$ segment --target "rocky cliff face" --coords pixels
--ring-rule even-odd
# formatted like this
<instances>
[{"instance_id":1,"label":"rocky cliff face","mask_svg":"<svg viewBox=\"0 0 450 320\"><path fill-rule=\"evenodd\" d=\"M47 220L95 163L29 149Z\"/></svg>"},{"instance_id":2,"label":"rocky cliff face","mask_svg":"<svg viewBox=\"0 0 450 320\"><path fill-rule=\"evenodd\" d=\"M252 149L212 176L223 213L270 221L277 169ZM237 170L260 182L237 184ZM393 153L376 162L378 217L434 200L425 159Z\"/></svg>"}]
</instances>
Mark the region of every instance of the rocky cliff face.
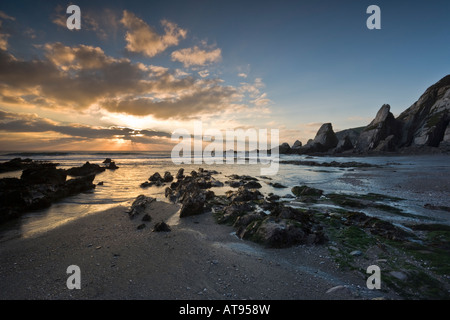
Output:
<instances>
[{"instance_id":1,"label":"rocky cliff face","mask_svg":"<svg viewBox=\"0 0 450 320\"><path fill-rule=\"evenodd\" d=\"M384 150L379 151L393 151L396 142L399 138L399 135L401 131L401 124L398 122L390 111L390 105L384 104L378 112L374 120L363 130L358 139L356 145L356 149L360 151L365 152L376 149L377 147L382 146Z\"/></svg>"},{"instance_id":2,"label":"rocky cliff face","mask_svg":"<svg viewBox=\"0 0 450 320\"><path fill-rule=\"evenodd\" d=\"M445 133L448 127L450 119L450 74L426 90L419 100L406 110L397 118L403 125L401 137L399 143L399 147L412 146L425 146L438 147L441 142L450 142L448 137Z\"/></svg>"},{"instance_id":3,"label":"rocky cliff face","mask_svg":"<svg viewBox=\"0 0 450 320\"><path fill-rule=\"evenodd\" d=\"M319 130L314 140L310 140L305 146L290 151L290 153L300 153L333 152L337 153L344 152L355 152L359 153L395 151L403 148L439 147L443 150L450 150L450 75L448 75L435 84L428 88L422 96L415 103L396 118L391 112L388 104L383 105L372 122L364 128L357 128L344 130L335 134L330 123L324 124Z\"/></svg>"}]
</instances>

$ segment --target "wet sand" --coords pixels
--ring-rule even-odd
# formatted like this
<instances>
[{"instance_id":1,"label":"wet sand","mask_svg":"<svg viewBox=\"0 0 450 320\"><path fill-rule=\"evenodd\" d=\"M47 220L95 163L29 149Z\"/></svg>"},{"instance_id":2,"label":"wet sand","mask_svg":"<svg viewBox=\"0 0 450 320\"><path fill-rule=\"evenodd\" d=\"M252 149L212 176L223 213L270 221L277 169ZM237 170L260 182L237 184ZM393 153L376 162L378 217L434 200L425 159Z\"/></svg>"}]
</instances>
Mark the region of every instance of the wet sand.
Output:
<instances>
[{"instance_id":1,"label":"wet sand","mask_svg":"<svg viewBox=\"0 0 450 320\"><path fill-rule=\"evenodd\" d=\"M252 300L325 299L371 299L377 297L398 298L394 293L366 289L366 278L356 271L341 271L330 256L327 246L300 246L283 249L269 249L248 241L239 240L233 233L232 227L217 224L210 213L181 219L177 217L178 206L162 202L153 202L147 210L153 219L141 231L136 228L142 223L139 217L131 221L126 213L127 208L122 206L85 216L42 234L29 238L20 238L2 242L0 246L0 299L132 299L167 300L186 299L191 300L248 299ZM67 277L66 270L69 265L78 265L81 270L81 289L69 290L66 285ZM152 232L154 225L160 221L166 221L172 228L172 232ZM331 292L326 292L335 286L345 286Z\"/></svg>"}]
</instances>

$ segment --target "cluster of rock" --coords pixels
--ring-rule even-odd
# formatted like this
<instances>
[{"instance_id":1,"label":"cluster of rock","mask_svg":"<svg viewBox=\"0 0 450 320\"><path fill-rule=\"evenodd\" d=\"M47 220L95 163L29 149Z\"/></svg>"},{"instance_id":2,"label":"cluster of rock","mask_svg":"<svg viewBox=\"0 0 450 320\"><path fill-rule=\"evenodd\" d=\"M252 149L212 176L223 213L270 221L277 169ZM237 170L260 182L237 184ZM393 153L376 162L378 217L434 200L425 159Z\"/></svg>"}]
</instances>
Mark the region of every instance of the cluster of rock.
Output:
<instances>
[{"instance_id":1,"label":"cluster of rock","mask_svg":"<svg viewBox=\"0 0 450 320\"><path fill-rule=\"evenodd\" d=\"M174 178L169 171L166 171L163 177L157 172L152 175L148 180L141 184L141 188L145 188L153 186L161 186L174 180Z\"/></svg>"},{"instance_id":2,"label":"cluster of rock","mask_svg":"<svg viewBox=\"0 0 450 320\"><path fill-rule=\"evenodd\" d=\"M144 195L139 195L133 202L128 212L129 218L134 219L142 215L141 221L144 222L136 227L140 230L146 227L145 222L151 222L152 218L147 211L147 209L151 203L155 201L156 199L152 197L148 197ZM170 232L171 228L163 221L162 221L155 224L153 231L156 232Z\"/></svg>"},{"instance_id":3,"label":"cluster of rock","mask_svg":"<svg viewBox=\"0 0 450 320\"><path fill-rule=\"evenodd\" d=\"M206 201L211 199L215 196L214 192L208 189L212 188L214 181L217 181L211 176L219 172L212 170L205 170L201 168L197 171L193 170L188 177L184 175L184 169L180 168L176 176L177 181L172 183L170 186L165 189L165 196L172 203L181 203L180 216L181 218L200 214L204 212Z\"/></svg>"},{"instance_id":4,"label":"cluster of rock","mask_svg":"<svg viewBox=\"0 0 450 320\"><path fill-rule=\"evenodd\" d=\"M349 129L334 133L331 123L326 123L321 126L314 139L310 139L303 147L301 141L296 141L291 148L288 143L281 144L278 151L282 154L353 153L386 152L409 150L427 150L434 147L446 151L450 151L450 74L426 90L420 99L396 118L390 111L390 105L384 104L378 112L374 120L365 127Z\"/></svg>"},{"instance_id":5,"label":"cluster of rock","mask_svg":"<svg viewBox=\"0 0 450 320\"><path fill-rule=\"evenodd\" d=\"M47 208L54 202L69 196L75 195L95 188L93 181L97 173L103 172L106 168L98 165L87 162L82 166L68 169L57 169L58 163L35 161L28 159L16 158L0 164L0 172L6 172L22 170L21 178L6 178L0 179L0 206L2 209L0 213L0 223L18 217L22 214L29 211ZM69 175L77 178L66 180Z\"/></svg>"},{"instance_id":6,"label":"cluster of rock","mask_svg":"<svg viewBox=\"0 0 450 320\"><path fill-rule=\"evenodd\" d=\"M105 166L101 166L97 164L91 164L90 162L86 162L85 164L80 167L74 167L66 170L67 174L71 176L75 176L75 177L79 176L94 175L103 172L108 169L111 170L115 170L119 168L109 157L102 162L106 165Z\"/></svg>"},{"instance_id":7,"label":"cluster of rock","mask_svg":"<svg viewBox=\"0 0 450 320\"><path fill-rule=\"evenodd\" d=\"M302 244L323 244L327 239L323 231L323 227L314 217L313 213L309 211L297 209L287 206L277 201L279 197L264 197L257 189L248 189L244 186L240 186L237 191L230 191L226 193L226 198L214 202L212 209L219 223L224 223L232 225L237 229L236 234L239 238L254 241L269 247L275 247L279 248Z\"/></svg>"},{"instance_id":8,"label":"cluster of rock","mask_svg":"<svg viewBox=\"0 0 450 320\"><path fill-rule=\"evenodd\" d=\"M0 213L0 222L4 222L11 219L16 218L27 211L41 209L48 207L54 202L63 198L93 189L96 186L92 183L96 175L88 175L73 179L66 180L68 175L66 170L56 168L56 164L51 165L47 163L43 165L36 165L24 170L20 178L8 178L0 179L0 206L2 209Z\"/></svg>"},{"instance_id":9,"label":"cluster of rock","mask_svg":"<svg viewBox=\"0 0 450 320\"><path fill-rule=\"evenodd\" d=\"M241 238L252 240L270 247L286 247L299 244L317 244L327 241L321 226L314 218L312 213L285 206L277 201L280 197L272 196L266 197L257 189L261 187L256 178L244 175L231 175L228 184L238 189L227 191L225 196L217 196L210 189L216 180L211 176L217 171L208 171L201 168L197 171L193 171L186 177L183 169L178 170L176 182L172 182L170 186L165 189L165 196L172 202L181 204L180 214L181 218L212 211L219 223L232 224L237 230L236 234Z\"/></svg>"}]
</instances>

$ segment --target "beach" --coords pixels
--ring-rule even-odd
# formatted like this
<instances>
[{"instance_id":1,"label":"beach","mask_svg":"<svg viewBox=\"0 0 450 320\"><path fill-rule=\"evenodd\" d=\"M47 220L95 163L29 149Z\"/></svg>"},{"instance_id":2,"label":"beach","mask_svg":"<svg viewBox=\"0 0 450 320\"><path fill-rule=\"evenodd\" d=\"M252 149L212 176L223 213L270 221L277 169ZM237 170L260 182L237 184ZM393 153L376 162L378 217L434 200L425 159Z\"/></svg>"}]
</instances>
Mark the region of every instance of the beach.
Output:
<instances>
[{"instance_id":1,"label":"beach","mask_svg":"<svg viewBox=\"0 0 450 320\"><path fill-rule=\"evenodd\" d=\"M234 167L226 166L227 172L186 169L184 181L193 182L196 188L203 179L211 181L231 179L222 187L210 188L216 192L199 214L180 218L182 203L170 203L169 198L182 187L166 183L139 189L139 179L124 182L123 173L136 176L145 169L142 179L167 165L136 166L134 159L128 164L122 158L119 170L97 174L95 181L105 181L92 191L79 194L53 204L50 208L25 215L4 226L0 246L0 300L33 299L192 300L342 300L442 298L448 295L449 281L446 262L448 258L446 242L448 231L448 181L442 173L448 170L442 157L394 158L359 158L370 166L358 167L358 163L329 166L330 158L315 159L321 166L281 165L280 175L273 178L230 175ZM291 243L267 242L244 236L237 223L224 223L220 213L242 204L250 206L244 216L251 217L259 206L273 210L265 221L274 222L293 221L276 213L279 208L292 215L297 210L311 221L302 231L310 234L305 241ZM291 181L307 178L308 191L320 191L320 197L298 195L290 199L277 196L296 192ZM371 276L365 270L372 265L380 266L382 273L381 290L368 289L366 281ZM72 275L65 270L72 265L79 266L81 275L81 289L68 289L66 281ZM129 213L139 192L152 201L132 220ZM262 190L232 187L230 181L236 183L260 182ZM163 220L171 229L167 232L155 232L155 225ZM260 197L235 203L242 192ZM274 182L284 182L288 188L273 188ZM152 221L142 222L143 215L149 215ZM422 282L415 288L417 274ZM323 232L325 241L317 239ZM108 201L108 194L117 196ZM168 185L174 188L168 194ZM169 168L175 176L174 167Z\"/></svg>"},{"instance_id":2,"label":"beach","mask_svg":"<svg viewBox=\"0 0 450 320\"><path fill-rule=\"evenodd\" d=\"M353 272L343 273L337 269L326 248L318 246L303 246L285 249L267 249L252 242L240 240L232 234L232 228L218 224L207 214L181 219L176 218L178 206L154 201L148 211L156 222L162 220L168 221L172 232L152 232L152 222L145 229L137 230L138 221L130 220L126 213L127 207L118 207L81 218L41 235L25 239L20 238L3 243L0 249L0 278L2 285L0 299L159 299L165 300L232 299L353 299L372 298L380 295L364 288L366 279ZM81 272L81 289L69 290L66 285L67 277L66 270L69 265L79 265ZM335 286L348 286L329 293L325 293Z\"/></svg>"}]
</instances>

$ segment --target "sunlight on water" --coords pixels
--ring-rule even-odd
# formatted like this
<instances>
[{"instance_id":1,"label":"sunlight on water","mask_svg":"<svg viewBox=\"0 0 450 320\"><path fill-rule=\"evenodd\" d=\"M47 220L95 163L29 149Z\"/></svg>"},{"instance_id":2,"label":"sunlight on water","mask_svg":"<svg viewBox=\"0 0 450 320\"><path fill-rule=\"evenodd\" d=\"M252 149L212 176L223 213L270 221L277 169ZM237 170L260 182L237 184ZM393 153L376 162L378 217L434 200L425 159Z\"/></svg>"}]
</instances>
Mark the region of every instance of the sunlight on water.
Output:
<instances>
[{"instance_id":1,"label":"sunlight on water","mask_svg":"<svg viewBox=\"0 0 450 320\"><path fill-rule=\"evenodd\" d=\"M7 224L0 233L5 239L18 236L29 237L52 229L86 215L120 205L129 206L138 195L142 194L156 198L161 201L166 201L164 193L166 186L141 188L140 184L146 181L153 173L158 172L162 175L168 170L174 177L180 168L184 168L185 175L201 167L207 170L215 170L219 172L214 178L224 183L229 180L228 176L234 174L256 176L263 187L259 190L265 195L272 193L280 196L291 195L291 187L298 185L306 185L324 190L324 192L366 193L370 192L393 195L408 199L401 204L403 210L423 214L423 203L418 201L420 197L403 192L401 188L397 188L395 192L389 189L392 183L388 184L376 174L383 173L389 176L390 172L404 172L403 176L412 174L418 170L441 171L448 174L450 163L437 157L389 157L343 158L324 157L311 159L317 162L337 162L355 161L381 165L383 169L319 167L304 166L282 163L283 160L305 160L304 156L280 156L280 167L277 175L262 177L260 173L261 164L229 164L201 165L197 164L179 165L172 164L169 153L141 153L80 153L6 154L0 155L0 161L5 161L17 157L28 157L34 160L45 160L59 163L59 168L69 168L83 165L86 161L101 164L105 158L111 158L119 167L118 171L108 170L97 175L94 182L97 186L93 191L67 198L53 205L48 209L30 213L21 217L19 222ZM210 189L218 196L233 188L226 185ZM358 173L367 171L367 178L349 179L356 169ZM20 177L20 171L1 174L0 178L9 177ZM279 189L271 187L268 183L279 183L287 187ZM291 205L295 207L303 207L303 204L293 201ZM403 183L401 174L395 176L399 184ZM178 216L173 216L169 224L175 224ZM104 185L97 185L101 181ZM329 209L334 209L330 204ZM426 212L431 215L436 213Z\"/></svg>"}]
</instances>

